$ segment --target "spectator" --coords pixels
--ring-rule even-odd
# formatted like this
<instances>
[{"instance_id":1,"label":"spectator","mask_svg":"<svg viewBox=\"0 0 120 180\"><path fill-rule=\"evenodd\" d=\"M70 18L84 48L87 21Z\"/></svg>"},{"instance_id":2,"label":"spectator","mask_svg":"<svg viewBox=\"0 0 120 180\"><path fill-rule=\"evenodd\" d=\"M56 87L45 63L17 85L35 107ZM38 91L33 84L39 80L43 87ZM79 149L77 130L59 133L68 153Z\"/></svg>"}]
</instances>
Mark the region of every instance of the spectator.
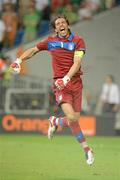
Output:
<instances>
[{"instance_id":1,"label":"spectator","mask_svg":"<svg viewBox=\"0 0 120 180\"><path fill-rule=\"evenodd\" d=\"M5 33L5 24L1 18L1 14L0 17L0 52L1 52L3 45L3 41Z\"/></svg>"},{"instance_id":2,"label":"spectator","mask_svg":"<svg viewBox=\"0 0 120 180\"><path fill-rule=\"evenodd\" d=\"M60 1L56 0L51 0L51 7L52 13L56 13L56 11L61 5L63 1L64 0L58 0Z\"/></svg>"},{"instance_id":3,"label":"spectator","mask_svg":"<svg viewBox=\"0 0 120 180\"><path fill-rule=\"evenodd\" d=\"M114 7L115 3L115 0L105 0L105 7L106 9L110 9Z\"/></svg>"},{"instance_id":4,"label":"spectator","mask_svg":"<svg viewBox=\"0 0 120 180\"><path fill-rule=\"evenodd\" d=\"M61 0L59 5L60 6L56 8L56 13L59 14L64 14L65 13L66 5L68 5L64 3L64 0Z\"/></svg>"},{"instance_id":5,"label":"spectator","mask_svg":"<svg viewBox=\"0 0 120 180\"><path fill-rule=\"evenodd\" d=\"M112 113L116 113L118 110L120 102L120 94L118 85L115 83L114 78L112 75L107 75L105 81L104 85L103 83L102 91L100 97L100 99L102 103L102 112L105 113L107 112Z\"/></svg>"},{"instance_id":6,"label":"spectator","mask_svg":"<svg viewBox=\"0 0 120 180\"><path fill-rule=\"evenodd\" d=\"M18 23L16 35L14 43L14 46L18 46L22 44L23 40L24 33L24 29L22 21L23 20L19 17L18 16L19 21L18 19Z\"/></svg>"},{"instance_id":7,"label":"spectator","mask_svg":"<svg viewBox=\"0 0 120 180\"><path fill-rule=\"evenodd\" d=\"M116 5L120 5L120 0L116 0L115 3Z\"/></svg>"},{"instance_id":8,"label":"spectator","mask_svg":"<svg viewBox=\"0 0 120 180\"><path fill-rule=\"evenodd\" d=\"M65 14L68 19L70 23L71 24L72 24L78 21L78 12L74 10L74 8L72 4L67 4L65 10Z\"/></svg>"},{"instance_id":9,"label":"spectator","mask_svg":"<svg viewBox=\"0 0 120 180\"><path fill-rule=\"evenodd\" d=\"M79 6L80 4L83 0L70 0L70 2L72 5Z\"/></svg>"},{"instance_id":10,"label":"spectator","mask_svg":"<svg viewBox=\"0 0 120 180\"><path fill-rule=\"evenodd\" d=\"M17 5L19 0L0 0L0 11L2 11L3 4L7 3L11 3L15 8L16 9L17 9Z\"/></svg>"},{"instance_id":11,"label":"spectator","mask_svg":"<svg viewBox=\"0 0 120 180\"><path fill-rule=\"evenodd\" d=\"M39 11L43 11L45 7L50 5L49 0L38 0L34 1L36 2L36 9Z\"/></svg>"},{"instance_id":12,"label":"spectator","mask_svg":"<svg viewBox=\"0 0 120 180\"><path fill-rule=\"evenodd\" d=\"M26 13L27 8L29 4L31 1L32 0L19 0L19 4L18 2L19 7L18 11L20 23L22 21L24 16Z\"/></svg>"},{"instance_id":13,"label":"spectator","mask_svg":"<svg viewBox=\"0 0 120 180\"><path fill-rule=\"evenodd\" d=\"M100 11L101 7L101 3L100 0L95 1L97 0L85 0L81 3L79 13L80 19L91 19L94 14Z\"/></svg>"},{"instance_id":14,"label":"spectator","mask_svg":"<svg viewBox=\"0 0 120 180\"><path fill-rule=\"evenodd\" d=\"M38 26L38 36L45 35L47 32L48 34L49 29L49 25L51 14L51 9L50 5L46 5L42 11L42 17L40 17L40 22Z\"/></svg>"},{"instance_id":15,"label":"spectator","mask_svg":"<svg viewBox=\"0 0 120 180\"><path fill-rule=\"evenodd\" d=\"M3 13L2 18L6 26L5 37L3 43L4 47L7 48L12 48L14 46L14 42L16 34L17 26L18 19L16 14L13 9L13 7L11 3L6 3L5 5L4 3L3 9Z\"/></svg>"},{"instance_id":16,"label":"spectator","mask_svg":"<svg viewBox=\"0 0 120 180\"><path fill-rule=\"evenodd\" d=\"M25 14L23 18L24 32L24 36L23 40L25 43L28 42L35 40L37 37L37 26L39 22L40 17L38 16L40 16L35 7L35 4L33 0L28 6L27 11L27 13Z\"/></svg>"}]
</instances>

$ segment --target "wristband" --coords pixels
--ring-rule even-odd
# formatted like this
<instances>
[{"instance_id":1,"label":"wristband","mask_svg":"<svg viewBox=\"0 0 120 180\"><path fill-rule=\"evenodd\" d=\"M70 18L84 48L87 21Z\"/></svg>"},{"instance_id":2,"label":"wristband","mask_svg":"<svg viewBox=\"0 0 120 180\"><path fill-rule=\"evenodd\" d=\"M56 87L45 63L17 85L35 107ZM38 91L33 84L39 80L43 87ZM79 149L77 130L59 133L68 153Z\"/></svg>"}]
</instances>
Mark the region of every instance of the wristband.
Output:
<instances>
[{"instance_id":1,"label":"wristband","mask_svg":"<svg viewBox=\"0 0 120 180\"><path fill-rule=\"evenodd\" d=\"M70 77L67 75L66 74L63 78L63 81L65 85L70 81Z\"/></svg>"},{"instance_id":2,"label":"wristband","mask_svg":"<svg viewBox=\"0 0 120 180\"><path fill-rule=\"evenodd\" d=\"M22 63L22 59L18 58L17 57L16 61L19 65L20 64Z\"/></svg>"}]
</instances>

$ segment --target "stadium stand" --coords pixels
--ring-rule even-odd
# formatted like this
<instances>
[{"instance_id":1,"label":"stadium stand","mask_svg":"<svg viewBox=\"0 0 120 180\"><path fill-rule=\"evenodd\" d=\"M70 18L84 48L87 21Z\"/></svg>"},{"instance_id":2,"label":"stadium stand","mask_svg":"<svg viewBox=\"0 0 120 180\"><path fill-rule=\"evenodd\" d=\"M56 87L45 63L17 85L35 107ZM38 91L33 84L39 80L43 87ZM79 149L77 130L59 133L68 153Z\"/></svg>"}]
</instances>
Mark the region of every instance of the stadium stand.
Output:
<instances>
[{"instance_id":1,"label":"stadium stand","mask_svg":"<svg viewBox=\"0 0 120 180\"><path fill-rule=\"evenodd\" d=\"M83 66L84 75L83 77L85 90L89 91L92 95L91 102L92 107L94 107L96 103L103 81L104 77L108 74L113 74L120 86L119 71L119 40L120 24L119 26L120 7L115 7L97 14L93 16L91 20L77 22L77 23L72 25L72 29L75 33L79 34L85 38L86 40L87 51L86 56L84 59ZM26 62L27 68L27 72L25 76L17 77L13 75L13 79L11 82L11 88L26 88L27 84L29 84L31 90L32 89L31 84L34 84L36 78L31 78L32 76L37 78L36 83L37 89L42 88L38 85L46 79L45 82L51 81L52 74L51 67L50 57L48 53L40 53L32 58L32 61ZM16 52L18 47L10 50L5 53L6 55L10 56L11 61L16 58ZM34 46L42 37L38 38L38 39L24 45L23 43L24 49ZM12 103L9 103L11 108L11 104L15 107L16 97L15 95ZM14 78L17 78L15 85L14 82ZM34 60L34 69L32 69ZM5 100L3 97L3 105ZM2 109L6 106L2 105ZM17 108L19 109L19 105ZM27 106L26 107L27 110Z\"/></svg>"}]
</instances>

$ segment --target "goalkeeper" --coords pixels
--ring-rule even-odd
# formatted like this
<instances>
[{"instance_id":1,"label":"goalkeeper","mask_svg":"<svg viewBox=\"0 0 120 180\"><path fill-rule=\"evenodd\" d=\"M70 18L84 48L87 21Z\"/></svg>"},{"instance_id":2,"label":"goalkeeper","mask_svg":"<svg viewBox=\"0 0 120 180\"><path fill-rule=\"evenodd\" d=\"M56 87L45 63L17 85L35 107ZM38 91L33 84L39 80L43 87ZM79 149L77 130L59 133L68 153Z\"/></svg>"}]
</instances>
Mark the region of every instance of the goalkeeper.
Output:
<instances>
[{"instance_id":1,"label":"goalkeeper","mask_svg":"<svg viewBox=\"0 0 120 180\"><path fill-rule=\"evenodd\" d=\"M92 150L88 145L84 136L81 129L78 121L80 117L81 106L82 94L82 81L81 77L82 73L81 68L81 62L85 53L85 44L83 39L77 35L75 35L71 32L68 20L64 15L59 15L51 22L56 34L53 36L49 36L41 41L34 47L27 50L18 58L11 65L11 66L15 72L20 73L20 64L24 61L30 58L37 53L43 50L47 50L50 51L52 57L53 79L53 90L55 94L57 104L60 105L66 117L60 117L58 118L54 116L50 117L49 120L48 138L51 139L55 133L58 126L68 126L71 130L76 139L81 145L85 153L86 160L87 164L92 165L94 161Z\"/></svg>"}]
</instances>

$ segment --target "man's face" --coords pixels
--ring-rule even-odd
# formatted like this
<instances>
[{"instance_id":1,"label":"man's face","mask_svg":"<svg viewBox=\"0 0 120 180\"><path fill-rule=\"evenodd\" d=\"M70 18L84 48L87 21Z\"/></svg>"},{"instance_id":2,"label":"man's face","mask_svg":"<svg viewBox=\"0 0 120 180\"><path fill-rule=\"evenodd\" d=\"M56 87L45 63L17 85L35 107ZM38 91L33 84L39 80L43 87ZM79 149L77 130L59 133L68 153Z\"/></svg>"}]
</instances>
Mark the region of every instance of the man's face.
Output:
<instances>
[{"instance_id":1,"label":"man's face","mask_svg":"<svg viewBox=\"0 0 120 180\"><path fill-rule=\"evenodd\" d=\"M69 26L64 18L58 18L55 22L55 31L58 35L62 37L66 37L69 33Z\"/></svg>"},{"instance_id":2,"label":"man's face","mask_svg":"<svg viewBox=\"0 0 120 180\"><path fill-rule=\"evenodd\" d=\"M107 76L106 78L106 82L109 84L112 84L113 82L111 78L112 77Z\"/></svg>"}]
</instances>

